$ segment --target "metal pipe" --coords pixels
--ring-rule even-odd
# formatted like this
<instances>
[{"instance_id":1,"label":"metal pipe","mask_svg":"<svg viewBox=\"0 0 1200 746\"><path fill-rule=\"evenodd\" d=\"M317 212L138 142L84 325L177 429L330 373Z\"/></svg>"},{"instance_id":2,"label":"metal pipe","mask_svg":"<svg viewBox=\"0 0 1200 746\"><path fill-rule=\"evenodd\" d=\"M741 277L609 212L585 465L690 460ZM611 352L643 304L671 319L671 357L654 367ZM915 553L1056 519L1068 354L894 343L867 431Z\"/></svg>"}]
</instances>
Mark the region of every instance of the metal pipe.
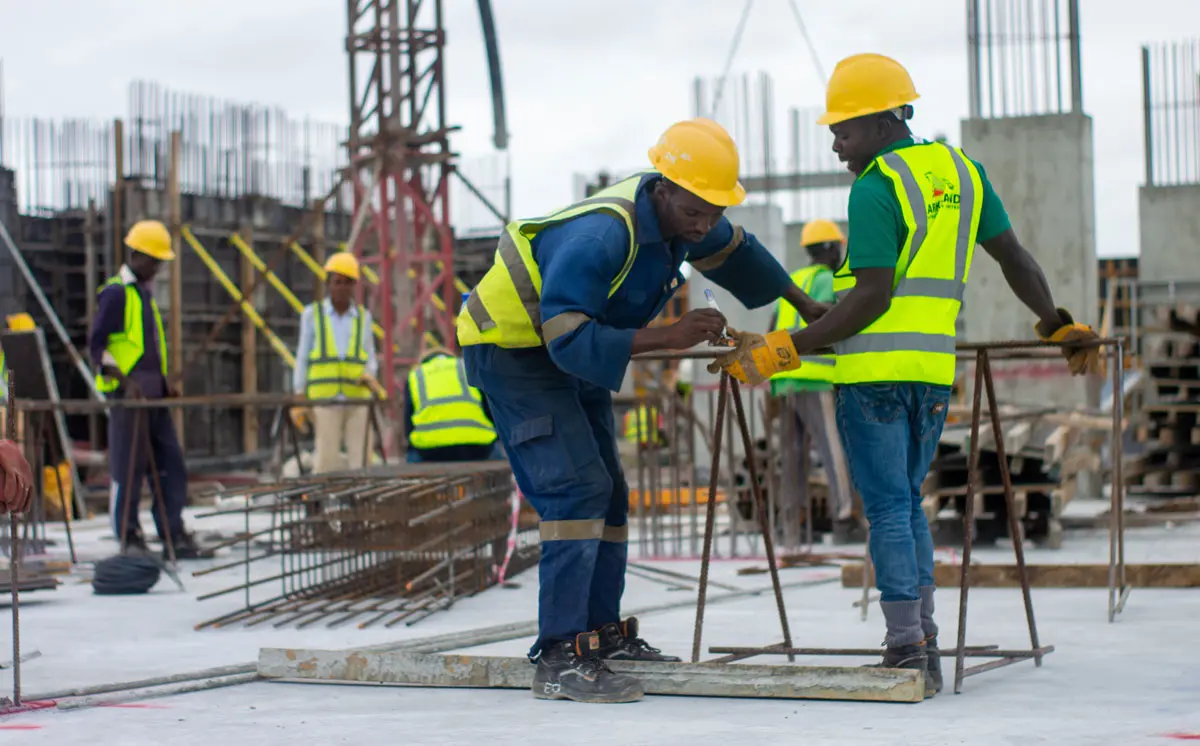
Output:
<instances>
[{"instance_id":1,"label":"metal pipe","mask_svg":"<svg viewBox=\"0 0 1200 746\"><path fill-rule=\"evenodd\" d=\"M704 609L705 610L709 568L713 544L713 535L715 520L716 494L720 471L720 453L730 380L729 374L723 371L720 376L718 402L714 430L714 442L711 455L710 475L700 575L691 661L695 663L699 661Z\"/></svg>"}]
</instances>

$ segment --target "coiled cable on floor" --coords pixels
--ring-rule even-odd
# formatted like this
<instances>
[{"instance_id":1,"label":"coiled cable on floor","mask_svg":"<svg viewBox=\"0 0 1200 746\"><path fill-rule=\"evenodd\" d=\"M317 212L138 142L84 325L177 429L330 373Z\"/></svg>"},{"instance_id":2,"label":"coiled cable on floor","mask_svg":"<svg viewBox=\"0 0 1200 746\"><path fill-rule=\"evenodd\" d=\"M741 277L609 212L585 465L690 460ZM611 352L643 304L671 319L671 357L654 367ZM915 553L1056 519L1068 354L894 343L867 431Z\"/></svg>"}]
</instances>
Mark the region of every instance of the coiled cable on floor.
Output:
<instances>
[{"instance_id":1,"label":"coiled cable on floor","mask_svg":"<svg viewBox=\"0 0 1200 746\"><path fill-rule=\"evenodd\" d=\"M150 557L125 554L113 556L96 562L92 584L94 593L101 595L121 595L147 593L161 578L161 565Z\"/></svg>"}]
</instances>

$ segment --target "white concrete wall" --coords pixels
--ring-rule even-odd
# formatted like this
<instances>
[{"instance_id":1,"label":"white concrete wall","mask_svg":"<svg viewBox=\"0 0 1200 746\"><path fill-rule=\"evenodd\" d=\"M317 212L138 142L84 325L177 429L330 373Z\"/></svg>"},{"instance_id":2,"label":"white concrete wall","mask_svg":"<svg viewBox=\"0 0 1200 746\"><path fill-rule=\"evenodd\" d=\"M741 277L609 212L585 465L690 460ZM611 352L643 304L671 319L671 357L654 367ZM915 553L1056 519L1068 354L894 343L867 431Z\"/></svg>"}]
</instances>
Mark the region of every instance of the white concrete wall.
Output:
<instances>
[{"instance_id":1,"label":"white concrete wall","mask_svg":"<svg viewBox=\"0 0 1200 746\"><path fill-rule=\"evenodd\" d=\"M1186 280L1200 277L1200 185L1181 186L1141 187L1139 193L1140 255L1138 265L1140 279L1151 281Z\"/></svg>"},{"instance_id":2,"label":"white concrete wall","mask_svg":"<svg viewBox=\"0 0 1200 746\"><path fill-rule=\"evenodd\" d=\"M1092 118L1082 114L1063 115L962 121L962 147L969 156L982 164L1008 212L1018 238L1041 264L1057 304L1071 311L1077 321L1097 325L1097 264L1094 233ZM977 342L1035 338L1033 314L1013 295L996 263L979 246L971 266L964 308L964 339ZM997 398L1015 402L1055 402L1065 405L1085 405L1099 389L1071 376L1058 360L1047 362L1014 362L995 365Z\"/></svg>"}]
</instances>

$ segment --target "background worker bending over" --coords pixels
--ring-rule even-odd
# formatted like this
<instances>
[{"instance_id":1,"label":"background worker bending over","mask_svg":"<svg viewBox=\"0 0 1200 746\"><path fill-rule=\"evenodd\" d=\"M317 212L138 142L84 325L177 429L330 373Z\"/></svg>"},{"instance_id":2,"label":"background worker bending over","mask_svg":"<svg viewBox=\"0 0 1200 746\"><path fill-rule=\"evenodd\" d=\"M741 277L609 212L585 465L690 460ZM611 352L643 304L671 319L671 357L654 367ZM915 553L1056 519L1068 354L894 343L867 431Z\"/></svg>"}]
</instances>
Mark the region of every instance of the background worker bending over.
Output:
<instances>
[{"instance_id":1,"label":"background worker bending over","mask_svg":"<svg viewBox=\"0 0 1200 746\"><path fill-rule=\"evenodd\" d=\"M1015 235L1003 205L980 164L955 147L914 138L907 124L918 96L908 72L893 58L863 53L840 61L828 83L826 112L818 121L831 127L834 151L857 177L849 196L849 241L847 259L834 275L835 305L807 327L790 335L785 329L766 336L740 333L738 349L718 361L732 374L754 382L793 365L800 354L832 344L837 352L837 418L854 483L861 495L870 528L869 544L887 628L882 666L926 669L926 696L940 691L942 679L934 618L933 544L921 503L921 490L944 425L955 372L955 326L977 240L999 265L1012 291L1035 314L1038 337L1063 342L1096 340L1096 334L1056 306L1042 270ZM1063 351L1074 375L1101 369L1096 347L1064 346Z\"/></svg>"},{"instance_id":2,"label":"background worker bending over","mask_svg":"<svg viewBox=\"0 0 1200 746\"><path fill-rule=\"evenodd\" d=\"M124 243L130 250L126 263L100 289L95 316L89 338L89 352L97 370L96 387L110 399L160 399L178 395L178 390L167 382L167 351L163 322L151 289L154 278L163 262L176 260L168 230L160 221L141 221L131 226ZM108 412L108 458L111 484L110 505L114 534L127 548L144 553L147 549L137 513L142 484L151 463L145 447L147 436L161 479L166 522L157 506L151 512L166 555L166 540L170 539L177 559L189 559L201 556L191 534L185 531L181 513L187 502L187 470L174 425L167 407L134 410L117 407Z\"/></svg>"},{"instance_id":3,"label":"background worker bending over","mask_svg":"<svg viewBox=\"0 0 1200 746\"><path fill-rule=\"evenodd\" d=\"M648 153L654 170L633 176L544 218L511 222L502 234L493 266L470 295L458 316L457 333L470 383L484 392L519 488L541 517L539 632L529 656L538 663L532 691L536 697L597 702L632 701L644 694L639 681L609 671L605 659L677 660L649 646L638 634L636 619L619 619L627 556L628 489L617 453L612 392L620 389L632 355L655 350L682 349L717 339L726 323L721 313L709 309L691 310L670 327L646 328L685 280L678 269L684 261L754 309L786 295L807 313L812 302L795 288L784 269L757 240L724 217L725 208L742 202L746 192L738 180L738 153L728 133L712 120L696 119L672 125Z\"/></svg>"},{"instance_id":4,"label":"background worker bending over","mask_svg":"<svg viewBox=\"0 0 1200 746\"><path fill-rule=\"evenodd\" d=\"M803 468L807 457L806 435L811 436L826 474L835 541L842 544L862 534L854 517L850 480L836 423L833 391L836 357L831 355L805 356L800 367L775 374L770 380L771 396L790 398L795 406L795 422L783 422L783 428L794 427L794 451L785 455L785 484L794 484L796 489L784 503L782 526L785 542L793 546L799 543L800 508L809 498L808 475ZM841 263L845 237L834 222L820 219L808 222L803 228L800 243L809 255L812 263L792 273L791 280L807 295L819 304L834 302L833 272ZM796 331L805 327L806 323L794 306L781 298L769 329Z\"/></svg>"},{"instance_id":5,"label":"background worker bending over","mask_svg":"<svg viewBox=\"0 0 1200 746\"><path fill-rule=\"evenodd\" d=\"M487 404L479 390L468 384L462 360L440 346L423 354L421 363L413 368L408 377L405 425L408 444L407 459L408 463L482 461L503 458Z\"/></svg>"},{"instance_id":6,"label":"background worker bending over","mask_svg":"<svg viewBox=\"0 0 1200 746\"><path fill-rule=\"evenodd\" d=\"M303 428L310 414L313 423L315 446L313 473L323 473L342 469L341 454L344 445L346 456L345 468L360 468L368 464L372 447L369 399L381 388L376 378L378 367L371 313L353 300L360 274L359 263L351 252L338 252L325 263L327 298L307 306L302 311L292 390L314 400L363 401L362 405L350 404L291 409L291 417L298 427Z\"/></svg>"}]
</instances>

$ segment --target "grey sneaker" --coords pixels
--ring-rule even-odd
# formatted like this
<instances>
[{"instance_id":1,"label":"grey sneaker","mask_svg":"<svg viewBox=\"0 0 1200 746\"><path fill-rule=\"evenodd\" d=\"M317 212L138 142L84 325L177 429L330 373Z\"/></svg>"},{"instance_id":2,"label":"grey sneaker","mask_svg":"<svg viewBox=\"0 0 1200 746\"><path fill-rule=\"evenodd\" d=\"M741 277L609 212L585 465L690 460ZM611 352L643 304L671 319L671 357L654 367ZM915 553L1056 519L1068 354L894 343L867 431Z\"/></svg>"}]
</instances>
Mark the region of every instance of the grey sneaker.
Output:
<instances>
[{"instance_id":1,"label":"grey sneaker","mask_svg":"<svg viewBox=\"0 0 1200 746\"><path fill-rule=\"evenodd\" d=\"M865 667L894 668L916 670L924 672L925 699L931 697L936 693L930 672L930 665L938 665L938 689L940 689L940 663L931 664L928 659L925 640L919 643L885 648L882 661L874 664L869 664Z\"/></svg>"},{"instance_id":2,"label":"grey sneaker","mask_svg":"<svg viewBox=\"0 0 1200 746\"><path fill-rule=\"evenodd\" d=\"M613 673L599 655L601 647L598 632L590 632L577 635L576 639L559 641L546 647L541 651L531 688L535 699L567 699L579 702L596 703L620 703L637 701L644 696L644 689L639 681L629 676Z\"/></svg>"}]
</instances>

